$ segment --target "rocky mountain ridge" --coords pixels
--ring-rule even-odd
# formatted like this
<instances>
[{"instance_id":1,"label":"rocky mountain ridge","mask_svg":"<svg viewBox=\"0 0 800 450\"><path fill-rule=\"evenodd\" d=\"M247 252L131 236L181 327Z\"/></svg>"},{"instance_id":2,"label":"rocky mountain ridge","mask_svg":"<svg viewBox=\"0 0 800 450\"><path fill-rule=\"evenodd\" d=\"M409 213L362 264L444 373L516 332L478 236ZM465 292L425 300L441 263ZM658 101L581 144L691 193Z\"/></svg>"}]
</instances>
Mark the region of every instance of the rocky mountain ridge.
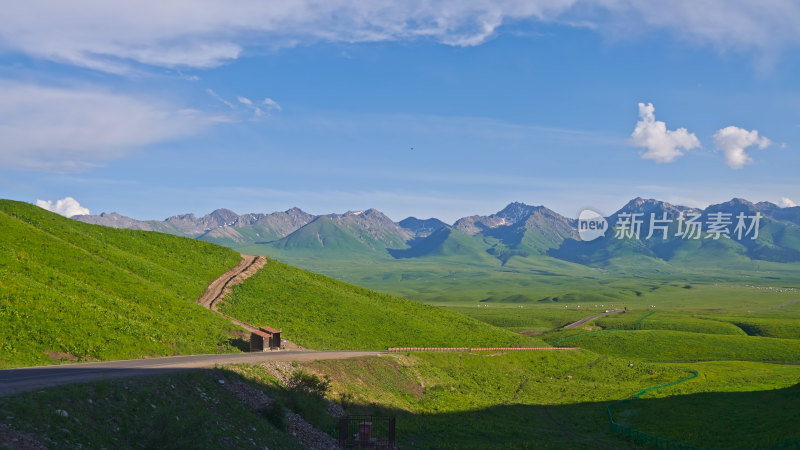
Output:
<instances>
[{"instance_id":1,"label":"rocky mountain ridge","mask_svg":"<svg viewBox=\"0 0 800 450\"><path fill-rule=\"evenodd\" d=\"M237 214L229 209L219 209L201 217L190 214L172 216L162 221L139 221L112 212L93 216L74 216L75 220L114 227L164 232L209 241L239 249L262 250L268 254L268 249L317 255L335 255L341 259L350 254L372 254L395 257L426 257L463 254L464 259L487 254L505 263L509 258L536 255L549 256L584 264L594 264L624 255L637 254L667 260L698 246L676 236L674 220L683 215L699 215L706 221L710 214L721 212L734 217L741 212L752 218L756 213L763 215L762 227L767 231L758 241L719 243L730 254L779 261L800 261L800 215L800 207L783 208L768 202L754 203L738 198L702 209L670 204L659 200L637 197L606 218L610 225L606 238L591 242L579 241L577 220L565 217L545 207L513 202L495 214L468 216L457 220L452 226L434 218L424 220L411 217L395 222L378 210L349 211L342 214L311 215L295 207L282 212ZM641 236L627 243L617 242L611 229L620 219L636 213L645 235L653 216L656 220L666 216L670 219L669 240L656 240ZM703 243L704 247L714 247L709 243Z\"/></svg>"}]
</instances>

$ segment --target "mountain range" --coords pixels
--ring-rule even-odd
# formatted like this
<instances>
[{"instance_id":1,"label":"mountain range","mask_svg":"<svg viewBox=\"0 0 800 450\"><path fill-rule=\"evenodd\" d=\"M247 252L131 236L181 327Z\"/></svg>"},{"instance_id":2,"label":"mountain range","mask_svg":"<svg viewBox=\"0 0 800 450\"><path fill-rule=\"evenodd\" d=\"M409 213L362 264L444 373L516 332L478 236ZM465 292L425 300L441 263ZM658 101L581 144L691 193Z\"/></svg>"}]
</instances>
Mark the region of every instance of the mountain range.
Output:
<instances>
[{"instance_id":1,"label":"mountain range","mask_svg":"<svg viewBox=\"0 0 800 450\"><path fill-rule=\"evenodd\" d=\"M768 202L753 203L737 198L702 209L686 207L652 199L635 198L606 218L608 225L604 237L588 242L580 240L577 219L567 218L546 207L513 202L495 214L463 217L451 225L434 218L424 220L411 217L395 222L378 210L352 211L341 214L313 215L296 208L268 214L253 213L240 215L224 208L201 217L190 214L172 216L162 221L139 221L116 213L73 216L74 220L113 227L163 232L213 242L242 251L271 255L288 255L320 258L347 259L356 256L377 259L451 259L489 265L503 265L512 258L551 258L591 266L605 266L621 260L656 263L721 264L758 260L784 263L800 261L800 207L783 208ZM678 217L692 217L704 227L697 240L683 233ZM632 218L639 222L641 233L619 238L614 226ZM709 224L720 217L725 221L724 232L715 239L708 231ZM737 217L742 214L750 233L737 240ZM655 219L653 236L648 237L652 218ZM759 216L757 226L751 226L755 216Z\"/></svg>"}]
</instances>

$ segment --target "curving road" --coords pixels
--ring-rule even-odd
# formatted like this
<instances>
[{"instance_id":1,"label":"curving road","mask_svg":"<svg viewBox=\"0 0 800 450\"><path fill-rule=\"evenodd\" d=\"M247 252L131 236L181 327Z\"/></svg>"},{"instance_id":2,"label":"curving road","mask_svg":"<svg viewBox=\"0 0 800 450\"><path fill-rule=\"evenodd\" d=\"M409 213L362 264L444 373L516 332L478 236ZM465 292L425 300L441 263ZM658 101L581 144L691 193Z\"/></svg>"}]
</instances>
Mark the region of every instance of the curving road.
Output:
<instances>
[{"instance_id":1,"label":"curving road","mask_svg":"<svg viewBox=\"0 0 800 450\"><path fill-rule=\"evenodd\" d=\"M563 328L566 329L574 328L592 320L611 314L625 312L625 310L621 309L613 309L615 310L610 310L606 312L594 315L564 326Z\"/></svg>"},{"instance_id":2,"label":"curving road","mask_svg":"<svg viewBox=\"0 0 800 450\"><path fill-rule=\"evenodd\" d=\"M204 368L212 368L217 365L243 363L257 363L263 361L305 361L335 359L344 359L378 355L386 353L377 351L277 351L273 352L179 356L134 360L99 362L0 370L0 396L8 395L52 386L131 376L148 375Z\"/></svg>"},{"instance_id":3,"label":"curving road","mask_svg":"<svg viewBox=\"0 0 800 450\"><path fill-rule=\"evenodd\" d=\"M241 363L256 363L262 361L305 361L325 359L341 359L377 355L386 352L368 351L310 351L304 350L248 353L196 355L86 363L45 366L0 370L0 396L8 395L52 386L114 378L162 373L204 368L211 368L217 365ZM225 317L252 332L255 327L227 316L216 310L217 303L228 293L228 288L243 281L261 269L268 262L263 256L241 255L242 259L239 264L212 282L204 294L197 303Z\"/></svg>"}]
</instances>

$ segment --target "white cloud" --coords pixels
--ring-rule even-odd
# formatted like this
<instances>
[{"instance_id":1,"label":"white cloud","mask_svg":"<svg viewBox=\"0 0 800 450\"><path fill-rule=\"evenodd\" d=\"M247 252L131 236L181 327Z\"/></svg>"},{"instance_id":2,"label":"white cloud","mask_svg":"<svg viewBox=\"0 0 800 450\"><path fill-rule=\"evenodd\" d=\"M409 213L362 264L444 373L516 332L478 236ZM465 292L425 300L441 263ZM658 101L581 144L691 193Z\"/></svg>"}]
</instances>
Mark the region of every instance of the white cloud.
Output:
<instances>
[{"instance_id":1,"label":"white cloud","mask_svg":"<svg viewBox=\"0 0 800 450\"><path fill-rule=\"evenodd\" d=\"M194 134L226 118L208 116L196 110L184 109L162 102L108 92L102 89L82 87L54 87L15 81L0 80L0 165L9 168L61 171L78 171L97 166L104 161L122 156L134 148Z\"/></svg>"},{"instance_id":2,"label":"white cloud","mask_svg":"<svg viewBox=\"0 0 800 450\"><path fill-rule=\"evenodd\" d=\"M268 110L277 110L281 112L282 108L277 102L270 98L265 98L262 102L263 105L267 107Z\"/></svg>"},{"instance_id":3,"label":"white cloud","mask_svg":"<svg viewBox=\"0 0 800 450\"><path fill-rule=\"evenodd\" d=\"M220 0L108 2L97 0L76 0L67 4L59 1L33 0L4 7L0 20L0 42L8 51L17 51L37 57L114 73L130 72L136 63L164 67L214 67L239 57L245 46L278 46L317 41L344 42L372 42L426 38L456 46L477 45L492 35L505 19L549 18L569 7L575 0L554 0L489 2L485 1L462 2L457 0L396 2L392 0L362 1L328 0L293 0L278 2L265 2L261 0L240 0L233 8L228 1Z\"/></svg>"},{"instance_id":4,"label":"white cloud","mask_svg":"<svg viewBox=\"0 0 800 450\"><path fill-rule=\"evenodd\" d=\"M648 32L659 29L668 31L680 40L710 45L722 51L750 51L768 65L784 48L797 45L800 41L800 4L794 0L677 0L663 1L641 0L598 0L587 2L596 4L601 9L611 13L608 22L599 24L601 31L609 31L619 34L627 34L631 31Z\"/></svg>"},{"instance_id":5,"label":"white cloud","mask_svg":"<svg viewBox=\"0 0 800 450\"><path fill-rule=\"evenodd\" d=\"M760 136L757 130L749 131L745 129L733 126L729 126L719 130L714 135L714 142L716 147L724 152L724 163L734 170L742 169L745 165L752 163L752 159L745 150L756 145L760 150L772 145L772 141L766 137Z\"/></svg>"},{"instance_id":6,"label":"white cloud","mask_svg":"<svg viewBox=\"0 0 800 450\"><path fill-rule=\"evenodd\" d=\"M267 111L266 115L269 116L268 112L274 110L281 111L282 109L280 105L270 98L266 98L258 104L247 97L241 96L237 96L236 101L246 109L252 112L255 119L265 115L265 110L261 107L263 106ZM230 108L235 110L239 109L237 105L227 100L211 89L206 89L207 93L217 100Z\"/></svg>"},{"instance_id":7,"label":"white cloud","mask_svg":"<svg viewBox=\"0 0 800 450\"><path fill-rule=\"evenodd\" d=\"M668 163L683 155L683 150L689 150L702 146L694 133L689 133L684 127L676 130L667 130L665 122L655 120L653 103L638 103L640 119L637 123L635 129L631 135L629 142L633 145L648 149L641 156L645 159L651 159L658 163Z\"/></svg>"},{"instance_id":8,"label":"white cloud","mask_svg":"<svg viewBox=\"0 0 800 450\"><path fill-rule=\"evenodd\" d=\"M206 92L214 98L227 106L232 109L236 108L235 107L232 103L222 97L217 93L213 90L207 87Z\"/></svg>"},{"instance_id":9,"label":"white cloud","mask_svg":"<svg viewBox=\"0 0 800 450\"><path fill-rule=\"evenodd\" d=\"M36 205L42 208L66 217L71 217L77 215L86 215L90 214L90 210L80 205L78 201L71 197L67 197L53 202L54 201L37 200Z\"/></svg>"},{"instance_id":10,"label":"white cloud","mask_svg":"<svg viewBox=\"0 0 800 450\"><path fill-rule=\"evenodd\" d=\"M263 115L263 111L260 107L256 105L248 98L241 96L237 96L237 100L247 108L251 110L256 117L259 117Z\"/></svg>"},{"instance_id":11,"label":"white cloud","mask_svg":"<svg viewBox=\"0 0 800 450\"><path fill-rule=\"evenodd\" d=\"M666 30L680 39L727 49L751 51L759 55L778 54L784 47L800 44L800 4L790 0L703 0L672 0L666 3L647 0L430 0L290 0L278 2L239 0L234 8L226 0L141 0L134 2L30 0L4 6L0 21L0 46L5 50L114 73L131 72L137 63L152 66L209 68L237 59L247 47L287 46L305 42L370 42L427 39L453 46L479 45L496 34L502 25L509 22L558 22L572 26L585 27L623 38L657 30Z\"/></svg>"},{"instance_id":12,"label":"white cloud","mask_svg":"<svg viewBox=\"0 0 800 450\"><path fill-rule=\"evenodd\" d=\"M787 197L782 197L779 204L782 207L796 207L797 205L794 201Z\"/></svg>"}]
</instances>

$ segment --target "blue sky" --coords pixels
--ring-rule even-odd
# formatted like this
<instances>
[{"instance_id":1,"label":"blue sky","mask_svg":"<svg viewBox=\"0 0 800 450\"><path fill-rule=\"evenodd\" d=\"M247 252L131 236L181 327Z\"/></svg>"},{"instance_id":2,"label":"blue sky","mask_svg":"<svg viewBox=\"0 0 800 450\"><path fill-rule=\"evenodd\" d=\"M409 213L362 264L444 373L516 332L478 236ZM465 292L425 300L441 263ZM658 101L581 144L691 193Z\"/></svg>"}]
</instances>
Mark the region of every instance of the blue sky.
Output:
<instances>
[{"instance_id":1,"label":"blue sky","mask_svg":"<svg viewBox=\"0 0 800 450\"><path fill-rule=\"evenodd\" d=\"M409 215L452 221L464 215L493 213L512 201L542 204L573 218L583 206L610 213L635 196L652 197L689 206L703 206L737 197L788 205L799 202L800 84L800 6L790 1L723 0L658 2L615 0L341 2L287 1L98 2L89 0L67 4L32 1L12 7L0 19L0 197L31 202L71 197L93 213L116 211L142 220L189 212L204 214L223 206L239 213L284 210L294 206L316 214L376 207L397 221Z\"/></svg>"}]
</instances>

